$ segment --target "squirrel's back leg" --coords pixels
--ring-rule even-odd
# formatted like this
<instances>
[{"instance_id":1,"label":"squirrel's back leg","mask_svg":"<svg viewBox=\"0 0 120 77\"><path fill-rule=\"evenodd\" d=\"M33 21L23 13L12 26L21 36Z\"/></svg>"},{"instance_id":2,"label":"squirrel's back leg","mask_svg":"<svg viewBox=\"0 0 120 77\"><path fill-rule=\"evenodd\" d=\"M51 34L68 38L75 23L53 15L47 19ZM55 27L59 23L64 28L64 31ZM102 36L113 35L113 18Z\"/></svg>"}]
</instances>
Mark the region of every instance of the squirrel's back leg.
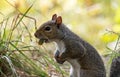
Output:
<instances>
[{"instance_id":1,"label":"squirrel's back leg","mask_svg":"<svg viewBox=\"0 0 120 77\"><path fill-rule=\"evenodd\" d=\"M80 73L80 77L106 77L105 73L103 72L100 73L99 71L91 70L87 70L81 69Z\"/></svg>"}]
</instances>

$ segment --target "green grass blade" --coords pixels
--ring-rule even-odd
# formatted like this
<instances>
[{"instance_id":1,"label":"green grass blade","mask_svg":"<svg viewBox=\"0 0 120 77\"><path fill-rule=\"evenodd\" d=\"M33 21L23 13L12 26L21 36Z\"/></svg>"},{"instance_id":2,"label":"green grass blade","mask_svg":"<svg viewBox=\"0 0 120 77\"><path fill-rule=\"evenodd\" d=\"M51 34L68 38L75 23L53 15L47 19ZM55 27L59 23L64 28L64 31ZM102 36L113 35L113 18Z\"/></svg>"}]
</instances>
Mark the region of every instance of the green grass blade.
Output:
<instances>
[{"instance_id":1,"label":"green grass blade","mask_svg":"<svg viewBox=\"0 0 120 77\"><path fill-rule=\"evenodd\" d=\"M16 25L13 29L14 30L19 24L29 11L32 7L34 5L32 4L26 11L22 16Z\"/></svg>"},{"instance_id":2,"label":"green grass blade","mask_svg":"<svg viewBox=\"0 0 120 77\"><path fill-rule=\"evenodd\" d=\"M22 56L23 54L23 56L26 60L33 68L34 69L35 69L37 73L38 70L38 74L39 72L41 76L46 76L48 75L44 72L46 71L44 71L40 68L29 58L21 51L13 44L10 42L10 46L11 44Z\"/></svg>"}]
</instances>

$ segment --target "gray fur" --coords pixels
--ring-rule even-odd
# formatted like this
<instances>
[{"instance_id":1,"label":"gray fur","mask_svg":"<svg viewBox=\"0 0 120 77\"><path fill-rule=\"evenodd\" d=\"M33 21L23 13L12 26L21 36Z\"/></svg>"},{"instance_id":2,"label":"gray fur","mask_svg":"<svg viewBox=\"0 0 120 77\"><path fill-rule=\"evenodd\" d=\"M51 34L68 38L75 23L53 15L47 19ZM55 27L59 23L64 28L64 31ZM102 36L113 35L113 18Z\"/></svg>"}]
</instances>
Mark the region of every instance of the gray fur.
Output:
<instances>
[{"instance_id":1,"label":"gray fur","mask_svg":"<svg viewBox=\"0 0 120 77\"><path fill-rule=\"evenodd\" d=\"M76 75L78 76L73 76L71 74L71 77L106 77L106 74L104 64L100 56L96 50L95 48L85 41L79 37L71 31L64 25L62 23L60 30L63 31L63 32L65 36L63 40L62 41L64 42L66 49L65 53L62 56L61 54L61 58L68 59L65 61L68 61L73 67L73 68L77 65L73 65L74 61L73 63L69 61L75 59L76 59L77 63L79 63L80 68L78 67L80 71L79 70L80 76ZM74 75L74 73L72 74Z\"/></svg>"}]
</instances>

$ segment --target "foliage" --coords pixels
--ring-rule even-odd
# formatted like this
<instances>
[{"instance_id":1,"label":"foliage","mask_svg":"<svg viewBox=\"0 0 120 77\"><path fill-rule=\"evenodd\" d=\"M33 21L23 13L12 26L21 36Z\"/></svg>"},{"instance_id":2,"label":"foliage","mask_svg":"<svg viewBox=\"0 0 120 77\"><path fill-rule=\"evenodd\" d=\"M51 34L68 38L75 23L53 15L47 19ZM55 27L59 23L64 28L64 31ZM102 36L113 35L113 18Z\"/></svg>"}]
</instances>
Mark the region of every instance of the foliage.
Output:
<instances>
[{"instance_id":1,"label":"foliage","mask_svg":"<svg viewBox=\"0 0 120 77\"><path fill-rule=\"evenodd\" d=\"M58 66L54 61L53 58L49 57L50 55L46 53L48 52L43 52L43 50L39 47L34 45L35 43L31 40L33 40L32 33L29 32L31 31L35 31L36 29L36 20L33 18L26 15L29 11L31 9L32 5L26 10L27 11L23 14L18 11L18 13L16 15L9 17L3 21L1 22L0 35L0 69L0 76L5 77L9 77L7 76L13 77L17 77L19 76L24 77L22 76L27 77L33 76L36 77L46 77L50 74L46 72L49 71L50 71L51 74L51 70L47 68L54 68L56 72L58 71L62 73L64 73ZM28 28L29 23L25 23L25 21L31 21L34 26L34 30L33 28Z\"/></svg>"}]
</instances>

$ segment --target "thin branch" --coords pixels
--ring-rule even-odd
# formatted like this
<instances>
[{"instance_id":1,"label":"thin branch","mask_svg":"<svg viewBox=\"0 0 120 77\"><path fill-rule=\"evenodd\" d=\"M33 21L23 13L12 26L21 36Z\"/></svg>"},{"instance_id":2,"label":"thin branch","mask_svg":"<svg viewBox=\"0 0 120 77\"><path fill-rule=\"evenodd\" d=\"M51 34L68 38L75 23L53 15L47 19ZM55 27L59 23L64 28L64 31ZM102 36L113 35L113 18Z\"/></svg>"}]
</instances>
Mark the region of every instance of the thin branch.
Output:
<instances>
[{"instance_id":1,"label":"thin branch","mask_svg":"<svg viewBox=\"0 0 120 77\"><path fill-rule=\"evenodd\" d=\"M120 36L120 33L118 33L107 29L105 30L109 32L117 35Z\"/></svg>"}]
</instances>

